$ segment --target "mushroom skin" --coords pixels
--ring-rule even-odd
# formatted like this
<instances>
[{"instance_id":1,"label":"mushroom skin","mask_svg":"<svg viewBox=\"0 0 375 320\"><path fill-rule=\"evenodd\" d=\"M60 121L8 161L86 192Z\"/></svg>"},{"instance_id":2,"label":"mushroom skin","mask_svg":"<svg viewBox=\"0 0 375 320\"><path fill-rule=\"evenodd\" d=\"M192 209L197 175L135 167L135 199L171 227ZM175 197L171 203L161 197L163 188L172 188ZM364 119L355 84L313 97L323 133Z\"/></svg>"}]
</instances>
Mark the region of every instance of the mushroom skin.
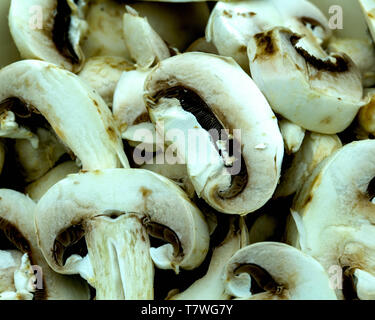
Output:
<instances>
[{"instance_id":1,"label":"mushroom skin","mask_svg":"<svg viewBox=\"0 0 375 320\"><path fill-rule=\"evenodd\" d=\"M15 108L21 108L22 114L16 120L25 120L27 125L33 126L46 125L50 126L64 145L70 149L80 160L84 170L92 170L104 168L112 168L122 166L129 166L123 147L120 135L115 125L111 112L101 97L79 77L72 73L47 62L32 60L24 60L12 64L0 70L0 100L2 105L11 110ZM65 94L69 90L69 95Z\"/></svg>"},{"instance_id":2,"label":"mushroom skin","mask_svg":"<svg viewBox=\"0 0 375 320\"><path fill-rule=\"evenodd\" d=\"M256 34L270 29L276 27L282 27L289 28L295 32L304 35L308 38L319 43L326 41L331 35L331 31L328 25L328 21L322 12L310 2L305 0L298 1L298 5L294 0L253 0L249 1L227 2L218 2L211 13L210 18L206 27L206 38L208 42L212 42L216 47L221 55L232 57L247 72L249 72L249 61L247 55L247 48L249 40Z\"/></svg>"},{"instance_id":3,"label":"mushroom skin","mask_svg":"<svg viewBox=\"0 0 375 320\"><path fill-rule=\"evenodd\" d=\"M182 130L185 139L189 137L189 129L195 131L199 136L200 146L208 149L214 157L214 161L208 157L199 158L199 161L189 161L189 156L194 160L195 153L186 151L185 147L175 145L182 158L186 161L189 175L198 196L204 198L207 203L220 212L245 215L261 207L273 194L279 177L284 148L281 134L278 127L276 118L264 97L248 75L235 63L233 59L204 53L189 52L163 60L147 77L145 85L145 97L150 116L154 124L160 123L164 128L166 143L172 143L168 139L168 130ZM242 155L233 161L241 168L238 175L228 175L224 163L227 159L219 156L207 130L213 130L220 134L224 128L231 133L237 128L241 131L241 142L233 140L234 149Z\"/></svg>"},{"instance_id":4,"label":"mushroom skin","mask_svg":"<svg viewBox=\"0 0 375 320\"><path fill-rule=\"evenodd\" d=\"M85 14L86 0L12 0L9 13L9 25L12 36L21 55L25 59L37 59L53 63L72 72L78 72L84 63L84 56L80 46L81 39L87 31L87 24L85 20ZM35 18L43 20L40 22L41 26L32 27L30 24L32 8L42 8L41 15Z\"/></svg>"},{"instance_id":5,"label":"mushroom skin","mask_svg":"<svg viewBox=\"0 0 375 320\"><path fill-rule=\"evenodd\" d=\"M22 256L22 262L28 264L39 266L42 272L41 276L43 281L41 290L37 287L34 296L35 300L47 299L48 300L70 300L74 299L87 300L90 296L87 284L79 278L65 276L55 273L47 264L39 248L37 241L37 236L35 230L34 219L36 204L29 198L23 194L9 189L0 189L0 233L6 235L1 244L0 252L4 252L2 246L5 246L5 252L9 252L7 248L9 243L14 248L11 254L14 257L15 261L20 263L22 272L21 254ZM28 256L28 261L24 261L25 255ZM8 276L13 276L9 273Z\"/></svg>"},{"instance_id":6,"label":"mushroom skin","mask_svg":"<svg viewBox=\"0 0 375 320\"><path fill-rule=\"evenodd\" d=\"M81 274L96 290L96 299L153 299L153 261L158 267L174 270L178 273L179 268L190 270L200 265L207 254L209 242L208 228L202 214L180 189L171 181L150 171L138 169L108 169L104 170L70 175L56 184L38 201L37 208L36 225L40 248L49 264L55 271L64 274ZM87 254L83 257L77 254L70 248L84 238L87 245ZM161 238L170 243L151 249L147 233L155 237Z\"/></svg>"},{"instance_id":7,"label":"mushroom skin","mask_svg":"<svg viewBox=\"0 0 375 320\"><path fill-rule=\"evenodd\" d=\"M298 152L303 142L305 135L305 130L299 126L285 119L280 119L279 121L279 125L281 133L283 137L284 142L285 150L288 155Z\"/></svg>"},{"instance_id":8,"label":"mushroom skin","mask_svg":"<svg viewBox=\"0 0 375 320\"><path fill-rule=\"evenodd\" d=\"M336 300L335 292L330 287L329 279L328 275L324 269L315 259L295 248L279 242L260 242L245 247L236 252L227 263L225 268L224 277L226 284L226 292L231 295L237 298L251 300ZM263 292L253 294L251 291L254 279Z\"/></svg>"},{"instance_id":9,"label":"mushroom skin","mask_svg":"<svg viewBox=\"0 0 375 320\"><path fill-rule=\"evenodd\" d=\"M274 111L294 123L308 130L325 134L334 134L342 131L350 125L363 103L362 97L363 93L361 74L352 60L344 54L329 56L311 42L304 40L301 36L294 33L289 29L281 28L275 28L266 32L258 33L251 38L248 45L248 54L252 78L266 97Z\"/></svg>"},{"instance_id":10,"label":"mushroom skin","mask_svg":"<svg viewBox=\"0 0 375 320\"><path fill-rule=\"evenodd\" d=\"M375 140L363 140L350 143L339 149L320 163L306 181L294 200L292 208L293 212L287 224L286 233L287 243L297 247L319 261L327 271L333 266L354 271L360 269L367 272L373 276L375 275L375 262L373 258L375 247L374 237L370 236L374 233L374 217L375 207L371 201L373 196L372 180L375 175L375 166L370 159L375 155ZM344 299L347 295L337 286L336 291L338 298Z\"/></svg>"}]
</instances>

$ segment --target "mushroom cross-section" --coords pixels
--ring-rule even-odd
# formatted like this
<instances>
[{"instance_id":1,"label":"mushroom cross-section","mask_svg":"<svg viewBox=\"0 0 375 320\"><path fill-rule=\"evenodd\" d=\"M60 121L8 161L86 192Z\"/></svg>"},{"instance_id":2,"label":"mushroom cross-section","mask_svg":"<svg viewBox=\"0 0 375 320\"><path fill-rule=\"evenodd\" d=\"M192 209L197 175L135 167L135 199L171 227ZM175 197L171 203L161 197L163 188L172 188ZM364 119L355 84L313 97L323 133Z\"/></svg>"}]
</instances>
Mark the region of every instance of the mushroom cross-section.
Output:
<instances>
[{"instance_id":1,"label":"mushroom cross-section","mask_svg":"<svg viewBox=\"0 0 375 320\"><path fill-rule=\"evenodd\" d=\"M33 60L24 60L12 64L0 70L0 136L18 139L16 145L24 154L26 147L30 154L47 152L49 149L43 149L43 135L61 146L55 148L60 153L53 158L55 162L62 153L69 152L79 159L84 170L91 170L123 166L128 167L128 162L124 152L121 138L112 116L111 112L101 97L81 79L73 73L46 62ZM26 146L18 146L21 140ZM46 155L49 161L53 157Z\"/></svg>"},{"instance_id":2,"label":"mushroom cross-section","mask_svg":"<svg viewBox=\"0 0 375 320\"><path fill-rule=\"evenodd\" d=\"M267 31L255 34L250 40L248 46L248 54L252 78L266 97L274 111L303 128L320 133L331 134L343 131L350 125L363 103L362 99L363 91L361 74L352 60L346 54L334 54L330 56L323 51L320 47L308 39L285 28L275 28Z\"/></svg>"},{"instance_id":3,"label":"mushroom cross-section","mask_svg":"<svg viewBox=\"0 0 375 320\"><path fill-rule=\"evenodd\" d=\"M254 300L336 300L335 291L331 289L328 275L322 266L315 259L299 250L285 244L276 242L261 242L247 246L236 252L226 265L225 273L226 291L236 298Z\"/></svg>"},{"instance_id":4,"label":"mushroom cross-section","mask_svg":"<svg viewBox=\"0 0 375 320\"><path fill-rule=\"evenodd\" d=\"M287 225L286 240L291 244L298 247L318 260L327 271L342 269L343 279L339 278L336 288L336 292L339 298L349 298L355 296L360 292L364 281L358 281L359 288L349 286L349 291L347 283L353 282L353 277L359 274L354 271L359 270L367 272L369 276L375 277L375 262L374 258L375 248L374 226L375 220L374 188L375 165L372 160L375 156L375 140L364 140L350 143L339 149L320 163L306 181L294 200L292 215ZM360 273L359 278L363 278Z\"/></svg>"},{"instance_id":5,"label":"mushroom cross-section","mask_svg":"<svg viewBox=\"0 0 375 320\"><path fill-rule=\"evenodd\" d=\"M248 75L232 59L205 53L189 52L163 60L148 76L145 83L145 97L150 116L158 132L170 146L171 150L175 148L180 157L187 165L189 175L198 196L204 198L209 205L221 212L243 215L258 209L272 196L278 182L283 154L283 142L276 118L265 98Z\"/></svg>"},{"instance_id":6,"label":"mushroom cross-section","mask_svg":"<svg viewBox=\"0 0 375 320\"><path fill-rule=\"evenodd\" d=\"M84 56L80 46L81 39L87 31L87 24L85 20L85 14L86 0L12 0L9 13L9 25L12 36L19 51L22 57L26 59L37 59L42 60L56 64L70 71L78 72L84 62Z\"/></svg>"},{"instance_id":7,"label":"mushroom cross-section","mask_svg":"<svg viewBox=\"0 0 375 320\"><path fill-rule=\"evenodd\" d=\"M36 205L32 200L23 194L12 190L4 189L0 189L0 299L31 299L40 300L47 299L51 300L70 299L90 299L89 289L86 283L77 277L65 276L55 273L47 264L38 246L34 222L34 218ZM38 273L33 275L35 269Z\"/></svg>"},{"instance_id":8,"label":"mushroom cross-section","mask_svg":"<svg viewBox=\"0 0 375 320\"><path fill-rule=\"evenodd\" d=\"M146 170L136 169L109 169L98 171L70 175L53 186L40 200L37 205L36 225L41 249L50 266L57 272L65 274L79 274L89 282L96 290L96 299L153 299L153 261L159 268L174 269L177 273L179 268L193 269L201 264L207 254L209 242L208 228L202 214L177 185L165 178ZM150 248L149 235L169 242L157 248Z\"/></svg>"}]
</instances>

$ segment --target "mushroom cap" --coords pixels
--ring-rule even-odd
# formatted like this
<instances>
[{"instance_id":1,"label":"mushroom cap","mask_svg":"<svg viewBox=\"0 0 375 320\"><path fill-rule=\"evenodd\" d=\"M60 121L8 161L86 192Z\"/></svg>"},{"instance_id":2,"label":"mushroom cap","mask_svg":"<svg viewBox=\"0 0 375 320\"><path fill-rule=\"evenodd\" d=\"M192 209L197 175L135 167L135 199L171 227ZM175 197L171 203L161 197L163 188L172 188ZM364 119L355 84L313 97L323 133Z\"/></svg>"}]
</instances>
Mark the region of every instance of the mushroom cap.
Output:
<instances>
[{"instance_id":1,"label":"mushroom cap","mask_svg":"<svg viewBox=\"0 0 375 320\"><path fill-rule=\"evenodd\" d=\"M56 237L63 231L74 225L82 225L85 229L85 221L100 215L110 215L114 212L128 213L138 215L140 219L147 217L153 222L168 227L178 236L183 252L183 256L172 259L171 263L185 269L191 269L197 267L204 259L208 250L209 240L208 228L202 214L188 198L183 191L170 180L150 171L139 169L105 169L107 170L89 172L70 175L53 186L47 192L38 202L37 207L36 223L40 248L49 264L55 271L67 274L76 272L73 265L69 265L69 258L63 266L59 264L54 257L54 248Z\"/></svg>"},{"instance_id":2,"label":"mushroom cap","mask_svg":"<svg viewBox=\"0 0 375 320\"><path fill-rule=\"evenodd\" d=\"M58 0L12 0L9 13L9 25L12 36L19 51L22 57L26 59L35 59L42 60L53 63L70 71L77 72L81 67L84 60L83 54L79 48L72 43L76 56L77 54L78 62L74 62L68 57L64 55L58 50L56 45L53 40L53 31L55 24L55 12L58 5ZM85 33L85 22L81 19L77 32L74 36L80 38L81 33ZM41 24L42 28L35 26L31 26L33 16L31 12L36 15L35 19L42 19ZM41 16L37 11L33 12L33 8L42 8ZM74 39L69 35L70 42ZM68 1L65 2L69 5Z\"/></svg>"},{"instance_id":3,"label":"mushroom cap","mask_svg":"<svg viewBox=\"0 0 375 320\"><path fill-rule=\"evenodd\" d=\"M146 103L150 104L158 96L163 96L163 92L171 88L180 87L193 91L201 98L226 129L240 129L241 138L242 156L246 165L249 178L245 188L238 196L230 199L224 199L218 196L217 191L218 186L213 186L205 191L202 195L209 204L219 211L229 213L246 214L259 208L271 197L276 187L279 177L282 158L284 150L282 137L277 124L277 120L266 100L249 76L238 66L232 58L223 57L205 53L187 52L164 60L151 72L146 81L145 88Z\"/></svg>"},{"instance_id":4,"label":"mushroom cap","mask_svg":"<svg viewBox=\"0 0 375 320\"><path fill-rule=\"evenodd\" d=\"M260 33L251 38L248 47L248 53L252 78L267 98L274 111L298 125L308 130L321 133L332 134L342 131L349 126L363 103L362 99L363 91L361 75L358 69L350 58L344 54L342 55L329 56L322 53L322 56L315 56L315 50L320 48L311 42L307 42L289 29L275 28L266 32Z\"/></svg>"},{"instance_id":5,"label":"mushroom cap","mask_svg":"<svg viewBox=\"0 0 375 320\"><path fill-rule=\"evenodd\" d=\"M88 170L117 167L121 165L128 166L128 162L124 152L121 138L117 128L114 124L111 112L101 97L81 79L73 73L46 62L34 60L23 60L12 64L0 70L0 102L10 98L18 98L23 102L34 107L44 116L63 143L81 160L83 169Z\"/></svg>"},{"instance_id":6,"label":"mushroom cap","mask_svg":"<svg viewBox=\"0 0 375 320\"><path fill-rule=\"evenodd\" d=\"M375 140L364 140L350 143L341 148L321 162L306 181L294 200L293 209L297 214L294 218L297 228L296 230L292 219L288 225L286 235L287 241L293 245L300 245L301 249L315 258L328 270L332 266L359 268L375 276L375 262L374 258L375 242L374 238L375 206L371 201L372 193L372 180L375 175L375 164L372 160L375 155Z\"/></svg>"},{"instance_id":7,"label":"mushroom cap","mask_svg":"<svg viewBox=\"0 0 375 320\"><path fill-rule=\"evenodd\" d=\"M0 218L11 224L19 231L19 236L23 237L23 241L17 246L20 251L28 254L32 264L41 267L43 279L43 295L36 298L49 299L89 299L89 291L85 282L78 278L74 277L69 277L60 275L51 270L45 260L38 246L34 220L36 204L29 198L23 194L9 189L0 189Z\"/></svg>"},{"instance_id":8,"label":"mushroom cap","mask_svg":"<svg viewBox=\"0 0 375 320\"><path fill-rule=\"evenodd\" d=\"M303 300L336 300L335 292L330 287L328 275L322 266L315 259L299 250L283 243L273 242L260 242L243 248L236 252L226 265L225 276L227 284L227 289L234 294L248 294L239 298L262 299L280 299ZM260 267L268 273L276 284L282 288L280 292L274 292L266 290L266 295L262 294L252 296L250 292L251 281L248 276L246 281L244 276L241 282L235 280L236 269L245 265L254 265Z\"/></svg>"}]
</instances>

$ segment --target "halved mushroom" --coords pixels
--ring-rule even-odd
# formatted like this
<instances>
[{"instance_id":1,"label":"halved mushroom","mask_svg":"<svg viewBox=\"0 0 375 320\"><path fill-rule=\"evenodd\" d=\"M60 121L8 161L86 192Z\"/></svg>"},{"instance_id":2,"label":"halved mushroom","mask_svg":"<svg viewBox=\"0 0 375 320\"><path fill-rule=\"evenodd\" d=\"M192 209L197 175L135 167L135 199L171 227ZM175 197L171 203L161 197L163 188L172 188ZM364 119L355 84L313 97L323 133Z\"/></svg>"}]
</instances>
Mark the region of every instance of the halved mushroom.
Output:
<instances>
[{"instance_id":1,"label":"halved mushroom","mask_svg":"<svg viewBox=\"0 0 375 320\"><path fill-rule=\"evenodd\" d=\"M280 183L276 189L274 197L286 197L299 191L305 181L311 174L317 165L323 160L342 146L341 142L337 135L324 135L316 133L311 133L307 133L300 149L294 156L290 165L281 176Z\"/></svg>"},{"instance_id":2,"label":"halved mushroom","mask_svg":"<svg viewBox=\"0 0 375 320\"><path fill-rule=\"evenodd\" d=\"M332 266L343 270L344 278L344 283L338 282L340 286L345 284L345 278L352 276L357 268L367 272L373 276L375 275L375 262L373 258L375 251L375 241L373 236L375 219L375 204L370 201L374 198L373 181L375 174L375 165L372 160L375 155L375 141L371 139L349 143L321 162L303 186L294 201L292 214L289 221L286 233L288 243L299 247L319 261L328 272ZM336 293L339 298L347 298L356 294L355 288L346 292L337 287Z\"/></svg>"},{"instance_id":3,"label":"halved mushroom","mask_svg":"<svg viewBox=\"0 0 375 320\"><path fill-rule=\"evenodd\" d=\"M53 165L64 151L60 149L62 143L66 151L79 159L84 170L92 170L104 168L113 168L121 166L129 166L123 147L120 135L114 123L111 112L99 95L82 80L77 76L68 71L46 62L33 60L23 60L7 66L0 71L0 109L2 121L0 133L4 137L23 139L27 139L31 142L24 141L23 145L17 142L16 145L20 154L26 151L33 155L32 148L36 149L36 159L46 159L51 162L44 170L43 174ZM41 131L46 135L48 143L44 145L53 150L44 150L42 136L38 135ZM31 159L24 159L23 163L30 163Z\"/></svg>"},{"instance_id":4,"label":"halved mushroom","mask_svg":"<svg viewBox=\"0 0 375 320\"><path fill-rule=\"evenodd\" d=\"M206 28L206 39L215 45L221 55L233 57L241 66L247 72L249 72L249 61L247 57L247 48L249 40L256 34L275 27L284 27L289 28L295 32L305 36L309 39L322 43L330 37L331 32L328 26L328 21L321 11L308 1L304 0L297 1L291 0L252 0L250 1L228 2L218 2L212 12Z\"/></svg>"},{"instance_id":5,"label":"halved mushroom","mask_svg":"<svg viewBox=\"0 0 375 320\"><path fill-rule=\"evenodd\" d=\"M74 277L62 276L52 271L47 264L37 244L37 239L34 227L34 217L36 204L31 199L24 195L12 190L0 189L0 255L1 259L0 268L0 274L5 277L0 277L0 299L17 299L22 298L33 299L89 299L90 295L88 287L81 279ZM34 276L34 269L39 273Z\"/></svg>"},{"instance_id":6,"label":"halved mushroom","mask_svg":"<svg viewBox=\"0 0 375 320\"><path fill-rule=\"evenodd\" d=\"M305 129L321 133L332 134L342 131L349 126L363 103L362 98L363 92L361 75L358 69L350 58L344 54L327 55L320 47L287 29L281 28L275 28L266 32L259 33L250 39L248 47L248 53L252 77L260 89L264 93L273 109L277 113Z\"/></svg>"},{"instance_id":7,"label":"halved mushroom","mask_svg":"<svg viewBox=\"0 0 375 320\"><path fill-rule=\"evenodd\" d=\"M185 161L191 181L198 196L204 198L207 203L220 212L236 214L246 214L260 208L272 195L278 182L283 154L283 143L276 118L264 97L248 75L232 59L204 53L189 52L162 61L148 76L145 85L145 97L150 116L158 132L170 146L165 153L171 157L167 162L175 160L174 152Z\"/></svg>"},{"instance_id":8,"label":"halved mushroom","mask_svg":"<svg viewBox=\"0 0 375 320\"><path fill-rule=\"evenodd\" d=\"M147 18L139 16L139 13L130 6L126 6L127 11L124 15L123 20L123 34L126 46L129 52L131 57L139 67L148 68L165 59L170 57L170 52L168 47L157 33L150 25Z\"/></svg>"},{"instance_id":9,"label":"halved mushroom","mask_svg":"<svg viewBox=\"0 0 375 320\"><path fill-rule=\"evenodd\" d=\"M60 164L53 168L40 178L37 180L31 183L25 187L25 193L32 199L37 202L49 189L51 187L56 183L66 177L68 174L77 173L80 169L74 161L68 161Z\"/></svg>"},{"instance_id":10,"label":"halved mushroom","mask_svg":"<svg viewBox=\"0 0 375 320\"><path fill-rule=\"evenodd\" d=\"M1 68L9 64L21 59L18 51L15 45L10 33L8 21L9 9L11 0L4 0L0 2L0 37L2 40L2 47L0 55L0 68Z\"/></svg>"},{"instance_id":11,"label":"halved mushroom","mask_svg":"<svg viewBox=\"0 0 375 320\"><path fill-rule=\"evenodd\" d=\"M285 150L288 155L295 153L299 150L301 146L305 136L305 130L299 126L285 119L282 119L278 121L280 129L284 142Z\"/></svg>"},{"instance_id":12,"label":"halved mushroom","mask_svg":"<svg viewBox=\"0 0 375 320\"><path fill-rule=\"evenodd\" d=\"M336 296L334 290L330 288L330 284L328 275L322 266L315 259L299 250L285 244L276 242L262 242L250 245L238 251L234 255L229 261L226 266L225 273L226 289L227 293L237 298L253 300L336 300Z\"/></svg>"},{"instance_id":13,"label":"halved mushroom","mask_svg":"<svg viewBox=\"0 0 375 320\"><path fill-rule=\"evenodd\" d=\"M248 245L248 239L247 235L248 231L243 217L236 218L236 220L232 217L229 228L228 234L221 244L214 248L213 251L208 269L205 275L201 278L197 280L189 287L181 293L176 293L168 297L168 300L229 300L230 296L226 293L223 278L224 269L229 259L240 249Z\"/></svg>"},{"instance_id":14,"label":"halved mushroom","mask_svg":"<svg viewBox=\"0 0 375 320\"><path fill-rule=\"evenodd\" d=\"M9 13L9 25L12 36L19 51L22 57L26 59L38 59L53 63L70 71L77 72L79 71L84 61L84 56L80 46L81 39L85 34L87 30L87 25L85 21L85 13L86 2L82 0L12 0ZM31 25L32 13L36 8L41 11L35 13L35 26Z\"/></svg>"},{"instance_id":15,"label":"halved mushroom","mask_svg":"<svg viewBox=\"0 0 375 320\"><path fill-rule=\"evenodd\" d=\"M135 69L132 63L120 57L110 56L99 56L88 59L78 76L88 83L92 88L96 90L110 108L112 108L115 89L119 80L124 72L129 71Z\"/></svg>"},{"instance_id":16,"label":"halved mushroom","mask_svg":"<svg viewBox=\"0 0 375 320\"><path fill-rule=\"evenodd\" d=\"M153 299L153 280L154 272L152 260L159 268L172 269L178 272L179 268L193 269L201 264L207 254L209 241L208 228L201 213L179 187L166 178L146 170L136 169L109 169L98 171L70 175L53 186L38 202L36 221L40 247L50 266L57 272L65 274L79 274L95 287L97 299ZM150 248L148 234L163 240L169 243L157 248Z\"/></svg>"}]
</instances>

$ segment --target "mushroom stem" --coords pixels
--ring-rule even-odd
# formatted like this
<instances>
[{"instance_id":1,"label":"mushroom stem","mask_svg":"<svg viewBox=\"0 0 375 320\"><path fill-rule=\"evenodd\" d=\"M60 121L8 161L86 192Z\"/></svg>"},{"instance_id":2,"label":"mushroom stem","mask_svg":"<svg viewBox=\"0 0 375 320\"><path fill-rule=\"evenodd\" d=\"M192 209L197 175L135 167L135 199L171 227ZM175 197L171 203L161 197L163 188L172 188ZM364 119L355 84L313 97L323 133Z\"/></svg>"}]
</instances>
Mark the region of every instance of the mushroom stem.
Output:
<instances>
[{"instance_id":1,"label":"mushroom stem","mask_svg":"<svg viewBox=\"0 0 375 320\"><path fill-rule=\"evenodd\" d=\"M133 299L140 300L153 299L153 289L154 269L150 254L150 242L146 231L139 217L132 215L125 214L113 219L107 216L98 216L86 222L85 226L86 232L86 240L89 258L93 268L95 278L94 283L96 290L96 300L118 300L122 299L133 300Z\"/></svg>"}]
</instances>

